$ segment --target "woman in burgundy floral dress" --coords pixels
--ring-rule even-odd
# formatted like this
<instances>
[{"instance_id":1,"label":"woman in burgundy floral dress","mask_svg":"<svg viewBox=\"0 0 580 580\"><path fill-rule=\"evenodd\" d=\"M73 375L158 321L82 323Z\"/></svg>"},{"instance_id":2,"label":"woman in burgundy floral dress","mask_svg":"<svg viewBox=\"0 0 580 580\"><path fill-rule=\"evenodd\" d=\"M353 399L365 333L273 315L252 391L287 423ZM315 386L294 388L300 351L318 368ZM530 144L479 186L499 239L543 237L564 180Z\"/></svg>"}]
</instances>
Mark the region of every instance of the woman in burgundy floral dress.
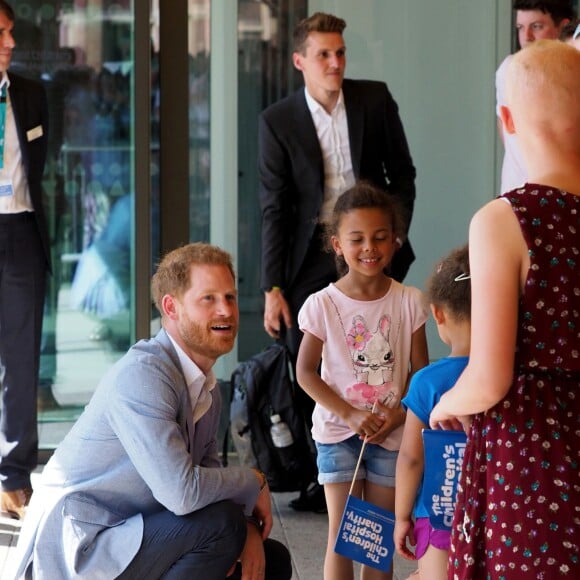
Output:
<instances>
[{"instance_id":1,"label":"woman in burgundy floral dress","mask_svg":"<svg viewBox=\"0 0 580 580\"><path fill-rule=\"evenodd\" d=\"M469 236L472 289L472 338L469 364L453 389L443 396L431 415L431 426L447 428L459 419L466 427L472 417L454 523L449 563L449 579L532 579L580 578L578 543L580 536L579 476L580 436L580 52L556 41L537 41L514 56L508 79L508 107L501 112L507 130L516 133L527 163L530 182L481 208L472 219Z\"/></svg>"}]
</instances>

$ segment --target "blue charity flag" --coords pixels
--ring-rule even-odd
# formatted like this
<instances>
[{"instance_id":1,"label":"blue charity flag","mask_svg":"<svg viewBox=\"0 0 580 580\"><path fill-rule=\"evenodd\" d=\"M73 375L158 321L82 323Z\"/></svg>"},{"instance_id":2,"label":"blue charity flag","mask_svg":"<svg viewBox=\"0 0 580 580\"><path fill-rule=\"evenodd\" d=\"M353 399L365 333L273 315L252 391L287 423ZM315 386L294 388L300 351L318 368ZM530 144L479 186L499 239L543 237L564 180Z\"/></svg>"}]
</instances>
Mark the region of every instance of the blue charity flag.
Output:
<instances>
[{"instance_id":1,"label":"blue charity flag","mask_svg":"<svg viewBox=\"0 0 580 580\"><path fill-rule=\"evenodd\" d=\"M423 484L420 501L429 513L429 519L432 526L437 529L450 531L452 524L458 486L467 438L463 431L434 430L423 429L423 435L425 462Z\"/></svg>"},{"instance_id":2,"label":"blue charity flag","mask_svg":"<svg viewBox=\"0 0 580 580\"><path fill-rule=\"evenodd\" d=\"M393 537L395 518L393 513L349 494L342 518L340 527L334 548L335 552L359 563L376 568L385 572L390 571L394 550L394 544Z\"/></svg>"}]
</instances>

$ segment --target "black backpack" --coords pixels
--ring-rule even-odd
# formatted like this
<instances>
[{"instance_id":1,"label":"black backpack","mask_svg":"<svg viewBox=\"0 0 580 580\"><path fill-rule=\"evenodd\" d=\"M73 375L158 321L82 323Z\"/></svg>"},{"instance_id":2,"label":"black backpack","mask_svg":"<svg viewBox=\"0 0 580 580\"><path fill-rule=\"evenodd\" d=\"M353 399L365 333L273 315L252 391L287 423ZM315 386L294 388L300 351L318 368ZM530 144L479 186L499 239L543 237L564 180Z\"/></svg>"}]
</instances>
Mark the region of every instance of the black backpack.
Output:
<instances>
[{"instance_id":1,"label":"black backpack","mask_svg":"<svg viewBox=\"0 0 580 580\"><path fill-rule=\"evenodd\" d=\"M294 491L302 489L313 479L316 472L314 460L309 444L309 437L301 412L295 404L295 383L291 359L286 346L275 343L237 366L231 376L230 422L223 445L223 464L227 465L228 430L239 458L240 465L258 468L266 474L269 486L272 491ZM270 431L272 425L271 416L277 413L288 426L294 441L289 447L277 448L273 443Z\"/></svg>"}]
</instances>

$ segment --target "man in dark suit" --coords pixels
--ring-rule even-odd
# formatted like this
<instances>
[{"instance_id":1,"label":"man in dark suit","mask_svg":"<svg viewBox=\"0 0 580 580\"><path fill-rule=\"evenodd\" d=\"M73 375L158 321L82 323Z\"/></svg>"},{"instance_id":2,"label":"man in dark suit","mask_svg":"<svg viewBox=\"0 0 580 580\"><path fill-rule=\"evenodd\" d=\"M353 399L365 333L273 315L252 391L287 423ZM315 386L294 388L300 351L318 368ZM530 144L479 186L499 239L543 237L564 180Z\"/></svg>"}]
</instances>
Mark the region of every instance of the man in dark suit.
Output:
<instances>
[{"instance_id":1,"label":"man in dark suit","mask_svg":"<svg viewBox=\"0 0 580 580\"><path fill-rule=\"evenodd\" d=\"M30 472L37 466L38 444L37 419L37 391L42 323L47 273L50 269L49 237L42 201L42 179L47 151L47 130L48 108L44 89L41 84L7 72L15 44L12 34L14 23L14 13L10 5L0 0L0 283L0 374L2 405L0 421L0 512L21 519L31 496Z\"/></svg>"},{"instance_id":2,"label":"man in dark suit","mask_svg":"<svg viewBox=\"0 0 580 580\"><path fill-rule=\"evenodd\" d=\"M324 221L330 216L336 198L360 179L368 180L399 200L409 229L415 197L415 172L397 106L385 83L344 79L346 60L343 36L345 21L329 14L317 13L298 24L294 32L293 65L303 73L305 87L263 111L259 121L259 156L260 200L262 215L262 288L265 293L264 328L271 337L279 338L281 330L286 329L286 341L295 359L302 336L296 324L298 311L308 296L336 280L337 276L333 255L325 251L322 235ZM311 485L290 506L299 510L325 511L324 496L319 485ZM414 259L414 254L407 240L401 240L401 246L391 265L391 275L400 282ZM313 402L298 389L303 398L302 404L307 422L311 422Z\"/></svg>"}]
</instances>

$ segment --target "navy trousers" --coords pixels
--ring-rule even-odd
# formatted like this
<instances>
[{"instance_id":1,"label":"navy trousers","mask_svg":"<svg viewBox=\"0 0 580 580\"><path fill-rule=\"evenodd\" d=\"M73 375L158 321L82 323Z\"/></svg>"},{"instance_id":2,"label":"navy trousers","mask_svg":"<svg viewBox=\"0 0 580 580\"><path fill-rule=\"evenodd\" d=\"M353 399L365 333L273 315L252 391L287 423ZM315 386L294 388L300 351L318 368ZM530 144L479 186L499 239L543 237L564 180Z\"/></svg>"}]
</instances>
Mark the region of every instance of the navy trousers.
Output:
<instances>
[{"instance_id":1,"label":"navy trousers","mask_svg":"<svg viewBox=\"0 0 580 580\"><path fill-rule=\"evenodd\" d=\"M30 473L37 466L38 446L37 417L37 392L42 325L47 271L46 260L33 213L26 212L17 214L0 214L0 377L1 391L0 432L0 483L3 490L10 491L30 486Z\"/></svg>"},{"instance_id":2,"label":"navy trousers","mask_svg":"<svg viewBox=\"0 0 580 580\"><path fill-rule=\"evenodd\" d=\"M144 534L140 549L128 568L119 576L117 580L154 580L158 579L169 580L225 580L226 575L239 557L246 540L247 524L241 507L229 501L222 501L186 515L178 516L168 511L164 511L144 517ZM266 580L290 580L292 572L289 553L283 545L273 540L266 540L264 544L266 556ZM240 578L240 572L238 568L230 578Z\"/></svg>"}]
</instances>

